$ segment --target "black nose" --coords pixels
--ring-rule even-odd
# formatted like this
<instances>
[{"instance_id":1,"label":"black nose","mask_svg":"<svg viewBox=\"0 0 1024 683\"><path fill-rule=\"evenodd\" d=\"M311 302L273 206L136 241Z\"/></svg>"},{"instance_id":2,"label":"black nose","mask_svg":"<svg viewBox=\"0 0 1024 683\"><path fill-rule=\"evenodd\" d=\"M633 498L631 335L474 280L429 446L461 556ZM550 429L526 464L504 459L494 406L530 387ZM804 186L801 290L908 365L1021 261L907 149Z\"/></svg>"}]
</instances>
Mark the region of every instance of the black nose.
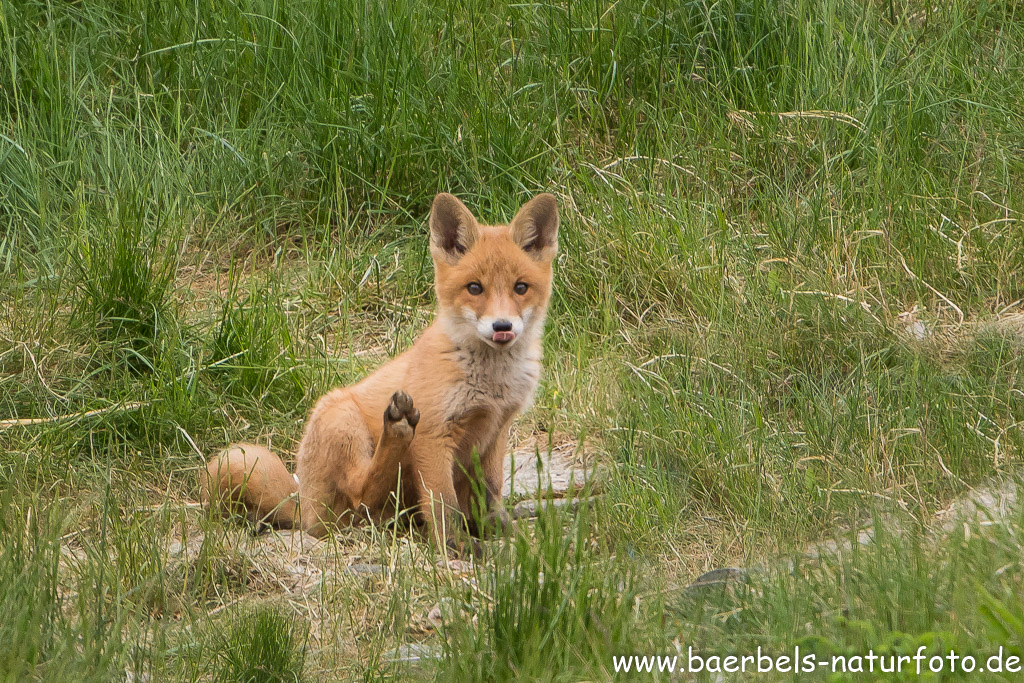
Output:
<instances>
[{"instance_id":1,"label":"black nose","mask_svg":"<svg viewBox=\"0 0 1024 683\"><path fill-rule=\"evenodd\" d=\"M512 323L507 320L496 320L492 325L494 332L507 332L512 330Z\"/></svg>"}]
</instances>

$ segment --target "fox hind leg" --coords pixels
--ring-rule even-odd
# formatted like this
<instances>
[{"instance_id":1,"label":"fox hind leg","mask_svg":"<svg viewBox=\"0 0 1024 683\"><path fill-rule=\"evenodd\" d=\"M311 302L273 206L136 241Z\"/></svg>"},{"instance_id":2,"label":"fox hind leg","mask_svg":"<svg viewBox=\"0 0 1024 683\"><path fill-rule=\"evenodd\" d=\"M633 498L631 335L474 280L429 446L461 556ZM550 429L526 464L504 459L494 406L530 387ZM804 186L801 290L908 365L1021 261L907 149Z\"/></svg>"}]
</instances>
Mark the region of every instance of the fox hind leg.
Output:
<instances>
[{"instance_id":1,"label":"fox hind leg","mask_svg":"<svg viewBox=\"0 0 1024 683\"><path fill-rule=\"evenodd\" d=\"M382 430L371 461L364 474L359 503L371 519L379 520L389 506L393 494L400 496L400 492L396 490L400 481L400 471L403 465L409 462L409 448L415 434L415 430L420 418L419 410L415 408L412 398L402 390L394 393L384 413ZM409 487L407 482L402 484L403 488Z\"/></svg>"},{"instance_id":2,"label":"fox hind leg","mask_svg":"<svg viewBox=\"0 0 1024 683\"><path fill-rule=\"evenodd\" d=\"M357 405L343 393L329 394L314 408L297 454L296 474L299 480L299 515L302 528L308 533L320 537L326 536L332 528L347 520L352 522L352 513L358 506L364 471L373 453L372 436Z\"/></svg>"},{"instance_id":3,"label":"fox hind leg","mask_svg":"<svg viewBox=\"0 0 1024 683\"><path fill-rule=\"evenodd\" d=\"M419 418L419 413L408 394L396 391L385 410L381 435L375 447L364 416L354 401L342 395L315 409L299 450L297 469L300 492L300 514L303 528L314 536L325 536L335 525L355 522L367 518L378 521L388 508L398 485L400 467L406 458Z\"/></svg>"}]
</instances>

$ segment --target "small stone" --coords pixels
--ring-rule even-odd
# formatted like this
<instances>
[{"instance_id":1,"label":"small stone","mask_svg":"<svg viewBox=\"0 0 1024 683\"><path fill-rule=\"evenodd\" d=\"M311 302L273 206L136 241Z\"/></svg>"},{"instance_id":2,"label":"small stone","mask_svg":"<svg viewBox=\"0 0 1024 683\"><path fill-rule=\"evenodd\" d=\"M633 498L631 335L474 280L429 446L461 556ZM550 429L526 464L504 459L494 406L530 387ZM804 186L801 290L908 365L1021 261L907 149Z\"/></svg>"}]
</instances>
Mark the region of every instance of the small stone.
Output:
<instances>
[{"instance_id":1,"label":"small stone","mask_svg":"<svg viewBox=\"0 0 1024 683\"><path fill-rule=\"evenodd\" d=\"M923 322L919 321L916 321L906 326L906 330L907 334L919 341L926 339L929 336L929 332Z\"/></svg>"},{"instance_id":2,"label":"small stone","mask_svg":"<svg viewBox=\"0 0 1024 683\"><path fill-rule=\"evenodd\" d=\"M580 506L589 504L597 500L597 496L583 498L564 498L545 500L525 500L515 505L511 515L513 519L520 519L536 517L544 510L550 508L565 508L571 511L577 510Z\"/></svg>"},{"instance_id":3,"label":"small stone","mask_svg":"<svg viewBox=\"0 0 1024 683\"><path fill-rule=\"evenodd\" d=\"M747 578L748 574L747 570L743 568L730 567L713 570L705 573L700 576L687 586L686 593L690 594L701 593L713 588L724 589L730 584L743 581Z\"/></svg>"},{"instance_id":4,"label":"small stone","mask_svg":"<svg viewBox=\"0 0 1024 683\"><path fill-rule=\"evenodd\" d=\"M443 625L443 620L441 604L437 602L430 610L427 615L427 621L435 628L439 628Z\"/></svg>"},{"instance_id":5,"label":"small stone","mask_svg":"<svg viewBox=\"0 0 1024 683\"><path fill-rule=\"evenodd\" d=\"M441 658L441 652L439 648L417 643L409 643L401 646L391 651L385 655L385 659L390 663L411 663L426 660L436 660Z\"/></svg>"},{"instance_id":6,"label":"small stone","mask_svg":"<svg viewBox=\"0 0 1024 683\"><path fill-rule=\"evenodd\" d=\"M506 459L503 488L503 495L517 494L534 495L546 491L549 487L556 493L564 493L572 489L582 487L591 474L585 466L577 462L578 443L572 442L564 443L549 449L547 443L539 443L532 439L516 450L511 458Z\"/></svg>"},{"instance_id":7,"label":"small stone","mask_svg":"<svg viewBox=\"0 0 1024 683\"><path fill-rule=\"evenodd\" d=\"M180 539L175 539L169 544L167 549L168 555L172 558L178 558L183 556L187 559L198 554L203 544L205 537L203 533L198 533L188 538L184 543Z\"/></svg>"},{"instance_id":8,"label":"small stone","mask_svg":"<svg viewBox=\"0 0 1024 683\"><path fill-rule=\"evenodd\" d=\"M454 573L461 574L468 574L473 572L473 561L457 559L442 559L437 561L436 566L439 568L446 568Z\"/></svg>"},{"instance_id":9,"label":"small stone","mask_svg":"<svg viewBox=\"0 0 1024 683\"><path fill-rule=\"evenodd\" d=\"M446 613L450 615L455 611L457 603L450 597L443 598L431 608L427 615L427 620L431 627L435 629L440 628L443 624L443 618ZM459 610L464 614L465 610Z\"/></svg>"},{"instance_id":10,"label":"small stone","mask_svg":"<svg viewBox=\"0 0 1024 683\"><path fill-rule=\"evenodd\" d=\"M346 567L345 571L353 575L362 576L378 576L384 574L384 569L382 565L369 563L355 563Z\"/></svg>"},{"instance_id":11,"label":"small stone","mask_svg":"<svg viewBox=\"0 0 1024 683\"><path fill-rule=\"evenodd\" d=\"M308 553L319 543L320 539L305 532L300 530L284 530L280 531L276 531L268 535L268 541L282 546L290 552L295 553Z\"/></svg>"}]
</instances>

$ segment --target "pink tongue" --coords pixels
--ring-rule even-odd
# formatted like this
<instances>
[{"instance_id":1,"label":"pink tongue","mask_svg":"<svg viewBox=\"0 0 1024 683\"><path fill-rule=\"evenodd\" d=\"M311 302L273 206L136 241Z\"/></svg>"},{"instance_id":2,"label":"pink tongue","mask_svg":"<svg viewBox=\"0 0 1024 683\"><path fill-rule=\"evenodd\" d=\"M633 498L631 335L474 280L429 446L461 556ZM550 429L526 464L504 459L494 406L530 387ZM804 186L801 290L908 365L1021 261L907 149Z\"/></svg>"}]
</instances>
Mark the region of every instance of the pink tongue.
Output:
<instances>
[{"instance_id":1,"label":"pink tongue","mask_svg":"<svg viewBox=\"0 0 1024 683\"><path fill-rule=\"evenodd\" d=\"M513 340L515 336L514 332L508 331L498 331L493 333L492 340L496 342L507 342Z\"/></svg>"}]
</instances>

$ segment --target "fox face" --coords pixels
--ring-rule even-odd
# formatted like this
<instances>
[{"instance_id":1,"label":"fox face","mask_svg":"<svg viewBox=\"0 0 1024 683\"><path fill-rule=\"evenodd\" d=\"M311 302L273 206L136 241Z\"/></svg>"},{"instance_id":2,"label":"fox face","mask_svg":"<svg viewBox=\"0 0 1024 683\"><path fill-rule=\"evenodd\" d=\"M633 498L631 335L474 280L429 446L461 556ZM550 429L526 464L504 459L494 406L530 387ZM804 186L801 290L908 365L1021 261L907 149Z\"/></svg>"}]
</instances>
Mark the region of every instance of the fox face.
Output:
<instances>
[{"instance_id":1,"label":"fox face","mask_svg":"<svg viewBox=\"0 0 1024 683\"><path fill-rule=\"evenodd\" d=\"M431 252L435 268L435 285L439 308L438 313L447 334L456 343L468 345L484 345L493 349L507 349L517 346L523 339L536 340L541 332L551 292L553 260L557 252L558 209L554 197L549 194L539 195L523 206L509 225L482 226L458 199L448 194L439 194L434 201L430 215Z\"/></svg>"}]
</instances>

